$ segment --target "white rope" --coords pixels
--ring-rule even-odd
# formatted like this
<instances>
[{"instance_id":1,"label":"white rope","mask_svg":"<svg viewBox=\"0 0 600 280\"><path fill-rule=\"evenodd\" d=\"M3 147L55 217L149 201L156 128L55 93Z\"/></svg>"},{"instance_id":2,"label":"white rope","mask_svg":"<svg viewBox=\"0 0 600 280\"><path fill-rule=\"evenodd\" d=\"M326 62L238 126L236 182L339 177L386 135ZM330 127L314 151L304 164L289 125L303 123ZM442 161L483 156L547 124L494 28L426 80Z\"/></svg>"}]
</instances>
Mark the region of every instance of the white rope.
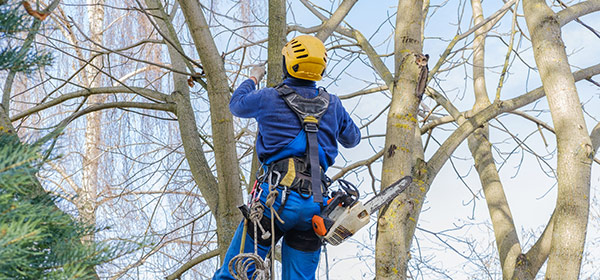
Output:
<instances>
[{"instance_id":1,"label":"white rope","mask_svg":"<svg viewBox=\"0 0 600 280\"><path fill-rule=\"evenodd\" d=\"M230 262L229 265L229 270L234 278L238 280L269 280L270 278L269 268L270 264L268 258L265 262L258 254L250 253L237 254ZM254 273L248 279L248 272L251 266L255 267Z\"/></svg>"},{"instance_id":2,"label":"white rope","mask_svg":"<svg viewBox=\"0 0 600 280\"><path fill-rule=\"evenodd\" d=\"M258 253L258 243L257 239L258 235L257 228L261 229L261 238L264 240L275 236L275 228L274 219L277 218L281 223L285 223L274 210L273 205L278 195L278 193L275 187L279 182L280 176L279 172L274 171L269 174L268 180L269 190L265 205L271 210L271 232L265 231L260 222L263 217L264 207L258 200L252 201L249 217L254 226L254 253L241 253L232 258L229 264L229 270L236 280L270 280L271 276L274 272L271 262L268 258L264 260ZM248 279L248 272L253 265L255 270ZM274 237L271 240L271 250L274 250ZM274 172L277 177L273 184L272 177Z\"/></svg>"}]
</instances>

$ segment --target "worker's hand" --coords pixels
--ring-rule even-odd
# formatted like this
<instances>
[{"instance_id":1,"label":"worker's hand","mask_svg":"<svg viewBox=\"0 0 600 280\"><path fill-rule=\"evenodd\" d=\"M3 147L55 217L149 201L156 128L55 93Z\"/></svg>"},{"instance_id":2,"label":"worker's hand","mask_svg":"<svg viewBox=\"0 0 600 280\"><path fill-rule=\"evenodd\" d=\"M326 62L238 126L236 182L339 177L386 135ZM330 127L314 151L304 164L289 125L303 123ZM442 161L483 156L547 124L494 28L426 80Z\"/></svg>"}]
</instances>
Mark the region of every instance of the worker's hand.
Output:
<instances>
[{"instance_id":1,"label":"worker's hand","mask_svg":"<svg viewBox=\"0 0 600 280\"><path fill-rule=\"evenodd\" d=\"M250 76L256 78L255 83L258 84L262 79L266 73L266 70L264 65L259 65L261 66L255 66L251 68L250 72Z\"/></svg>"}]
</instances>

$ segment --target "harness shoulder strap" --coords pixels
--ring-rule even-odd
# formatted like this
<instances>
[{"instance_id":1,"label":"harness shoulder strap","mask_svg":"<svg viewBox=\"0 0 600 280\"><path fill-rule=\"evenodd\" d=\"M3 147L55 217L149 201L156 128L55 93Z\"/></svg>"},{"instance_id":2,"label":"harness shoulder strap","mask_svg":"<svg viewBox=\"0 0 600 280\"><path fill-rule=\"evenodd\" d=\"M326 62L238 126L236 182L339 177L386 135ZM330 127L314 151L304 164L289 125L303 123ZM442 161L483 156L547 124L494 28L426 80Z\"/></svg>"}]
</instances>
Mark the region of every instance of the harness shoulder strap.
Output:
<instances>
[{"instance_id":1,"label":"harness shoulder strap","mask_svg":"<svg viewBox=\"0 0 600 280\"><path fill-rule=\"evenodd\" d=\"M317 96L313 98L306 98L298 94L291 88L284 84L280 84L276 88L279 94L291 110L296 114L300 121L307 136L307 161L311 167L311 181L313 197L313 201L319 203L323 203L320 175L320 167L318 151L318 141L317 137L319 121L324 114L328 110L330 96L323 87L319 87L319 91Z\"/></svg>"},{"instance_id":2,"label":"harness shoulder strap","mask_svg":"<svg viewBox=\"0 0 600 280\"><path fill-rule=\"evenodd\" d=\"M307 117L312 120L312 117L319 121L322 116L328 109L330 97L326 90L322 87L319 87L317 96L313 98L306 98L300 95L288 86L284 84L281 84L276 87L277 91L282 98L286 103L298 117L302 123Z\"/></svg>"}]
</instances>

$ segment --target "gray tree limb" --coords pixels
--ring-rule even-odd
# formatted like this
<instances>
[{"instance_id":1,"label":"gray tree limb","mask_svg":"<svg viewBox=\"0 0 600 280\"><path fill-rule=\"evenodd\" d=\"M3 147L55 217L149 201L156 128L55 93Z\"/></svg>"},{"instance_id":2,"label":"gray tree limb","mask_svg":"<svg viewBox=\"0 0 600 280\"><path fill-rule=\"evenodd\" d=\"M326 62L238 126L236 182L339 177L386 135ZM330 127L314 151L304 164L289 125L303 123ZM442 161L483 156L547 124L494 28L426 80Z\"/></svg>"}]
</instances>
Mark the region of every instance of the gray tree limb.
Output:
<instances>
[{"instance_id":1,"label":"gray tree limb","mask_svg":"<svg viewBox=\"0 0 600 280\"><path fill-rule=\"evenodd\" d=\"M237 210L237 206L242 204L241 180L239 170L239 164L236 151L233 123L233 117L229 110L229 86L222 58L218 51L213 37L199 2L192 0L178 0L189 28L195 46L205 71L207 79L207 88L210 107L211 124L218 180L218 210L212 214L221 221L218 232L219 248L227 248L232 238L236 228L242 217L241 213ZM222 250L223 257L226 250Z\"/></svg>"},{"instance_id":2,"label":"gray tree limb","mask_svg":"<svg viewBox=\"0 0 600 280\"><path fill-rule=\"evenodd\" d=\"M173 77L174 91L170 97L175 103L175 110L178 120L180 135L184 149L186 159L189 165L194 180L211 211L214 215L217 225L217 231L221 229L220 225L224 222L220 218L217 214L219 210L219 189L217 181L203 151L203 140L201 139L191 101L190 93L186 76L177 73L173 73ZM157 19L158 28L161 29L164 36L176 36L172 31L173 27L160 0L145 0L149 10ZM184 70L187 65L184 57L180 51L182 48L178 39L172 37L168 40L172 43L167 45L171 62L174 68ZM182 266L187 268L184 270L178 269L182 273L192 267L186 263Z\"/></svg>"},{"instance_id":3,"label":"gray tree limb","mask_svg":"<svg viewBox=\"0 0 600 280\"><path fill-rule=\"evenodd\" d=\"M559 24L561 27L570 22L578 18L587 14L595 12L600 10L600 0L590 0L581 2L567 8L561 11L556 14L558 19Z\"/></svg>"},{"instance_id":4,"label":"gray tree limb","mask_svg":"<svg viewBox=\"0 0 600 280\"><path fill-rule=\"evenodd\" d=\"M466 120L466 122L460 125L442 145L427 162L427 168L428 180L432 181L443 165L454 151L470 133L485 123L503 113L512 111L529 104L545 96L544 88L540 87L520 96L504 101L497 101L493 103L473 116ZM575 81L583 80L594 76L600 74L600 63L593 66L574 72L573 77Z\"/></svg>"},{"instance_id":5,"label":"gray tree limb","mask_svg":"<svg viewBox=\"0 0 600 280\"><path fill-rule=\"evenodd\" d=\"M181 275L185 272L190 269L197 264L198 264L204 261L217 256L220 254L220 250L216 249L208 252L196 257L191 260L187 262L173 273L166 277L167 280L173 280L180 279Z\"/></svg>"},{"instance_id":6,"label":"gray tree limb","mask_svg":"<svg viewBox=\"0 0 600 280\"><path fill-rule=\"evenodd\" d=\"M334 31L338 27L341 22L346 16L357 1L358 0L343 0L331 17L323 24L321 29L317 32L316 37L324 42Z\"/></svg>"},{"instance_id":7,"label":"gray tree limb","mask_svg":"<svg viewBox=\"0 0 600 280\"><path fill-rule=\"evenodd\" d=\"M116 87L100 87L80 90L62 95L48 102L37 105L23 112L18 113L11 117L11 121L15 121L48 108L52 107L72 99L82 97L88 97L92 95L99 94L131 93L139 94L139 95L156 100L166 102L169 96L159 92L148 88L114 86Z\"/></svg>"},{"instance_id":8,"label":"gray tree limb","mask_svg":"<svg viewBox=\"0 0 600 280\"><path fill-rule=\"evenodd\" d=\"M600 123L598 123L592 130L590 137L592 141L592 144L593 148L597 155L599 154L600 144Z\"/></svg>"},{"instance_id":9,"label":"gray tree limb","mask_svg":"<svg viewBox=\"0 0 600 280\"><path fill-rule=\"evenodd\" d=\"M530 33L534 56L546 94L556 134L558 159L557 160L558 191L555 211L556 219L553 226L552 243L545 277L551 279L563 278L568 279L576 279L580 272L587 226L588 222L591 167L593 151L576 87L570 67L557 16L544 0L523 0L523 8L526 21Z\"/></svg>"}]
</instances>

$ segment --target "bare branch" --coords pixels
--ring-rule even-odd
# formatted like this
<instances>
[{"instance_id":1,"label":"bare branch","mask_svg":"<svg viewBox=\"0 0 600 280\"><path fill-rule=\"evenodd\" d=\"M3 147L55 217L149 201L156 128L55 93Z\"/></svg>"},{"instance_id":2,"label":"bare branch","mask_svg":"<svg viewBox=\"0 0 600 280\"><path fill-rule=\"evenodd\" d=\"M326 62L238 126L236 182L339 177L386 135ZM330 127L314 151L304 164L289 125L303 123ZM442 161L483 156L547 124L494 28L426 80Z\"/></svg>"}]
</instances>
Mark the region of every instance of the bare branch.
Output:
<instances>
[{"instance_id":1,"label":"bare branch","mask_svg":"<svg viewBox=\"0 0 600 280\"><path fill-rule=\"evenodd\" d=\"M380 86L363 90L362 90L352 93L340 96L337 97L342 100L364 95L375 93L388 90L389 88L385 85L381 86Z\"/></svg>"},{"instance_id":2,"label":"bare branch","mask_svg":"<svg viewBox=\"0 0 600 280\"><path fill-rule=\"evenodd\" d=\"M326 22L328 21L328 18L319 12L309 1L305 0L300 0L300 1L304 6L308 8L310 12L311 12L321 20L321 21ZM353 37L352 32L350 29L337 25L335 31L345 36L349 37ZM319 28L320 28L324 27L323 26L322 24Z\"/></svg>"},{"instance_id":3,"label":"bare branch","mask_svg":"<svg viewBox=\"0 0 600 280\"><path fill-rule=\"evenodd\" d=\"M169 97L166 95L157 91L145 88L133 87L122 87L118 86L116 87L104 87L85 89L62 95L59 97L50 101L36 106L18 114L12 117L11 116L11 121L15 121L48 108L55 106L71 99L82 97L87 97L96 94L132 93L139 94L139 95L156 100L167 101Z\"/></svg>"},{"instance_id":4,"label":"bare branch","mask_svg":"<svg viewBox=\"0 0 600 280\"><path fill-rule=\"evenodd\" d=\"M358 43L361 47L366 53L371 63L375 70L384 81L389 88L393 88L393 76L389 69L385 65L375 50L361 32L357 30L352 30L352 36L356 39Z\"/></svg>"},{"instance_id":5,"label":"bare branch","mask_svg":"<svg viewBox=\"0 0 600 280\"><path fill-rule=\"evenodd\" d=\"M523 262L517 264L517 269L524 270L525 273L529 272L531 278L535 278L535 273L532 272L537 272L546 261L549 255L550 251L553 231L556 218L554 212L553 212L551 217L547 225L542 234L535 243L532 247L525 255L525 260L520 260Z\"/></svg>"},{"instance_id":6,"label":"bare branch","mask_svg":"<svg viewBox=\"0 0 600 280\"><path fill-rule=\"evenodd\" d=\"M340 23L346 16L357 1L358 0L343 0L331 17L323 24L322 29L317 32L316 37L323 41L325 41L334 31L338 27Z\"/></svg>"},{"instance_id":7,"label":"bare branch","mask_svg":"<svg viewBox=\"0 0 600 280\"><path fill-rule=\"evenodd\" d=\"M459 126L428 161L428 167L430 179L433 179L452 153L469 134L486 122L502 113L509 112L516 109L531 103L539 99L545 95L543 87L539 87L518 97L504 101L497 101L492 104L470 118L464 123ZM600 63L573 73L574 81L578 81L589 78L600 73Z\"/></svg>"},{"instance_id":8,"label":"bare branch","mask_svg":"<svg viewBox=\"0 0 600 280\"><path fill-rule=\"evenodd\" d=\"M567 8L557 13L558 20L561 27L570 22L576 20L580 17L600 10L600 0L588 0L574 5Z\"/></svg>"},{"instance_id":9,"label":"bare branch","mask_svg":"<svg viewBox=\"0 0 600 280\"><path fill-rule=\"evenodd\" d=\"M465 38L480 28L492 22L491 27L504 16L511 6L515 4L516 0L512 0L505 3L502 8L501 8L493 14L478 24L477 24L465 32L461 34L457 34L448 45L446 49L442 54L436 64L429 73L429 79L438 72L440 67L445 63L447 58L454 47L459 41Z\"/></svg>"},{"instance_id":10,"label":"bare branch","mask_svg":"<svg viewBox=\"0 0 600 280\"><path fill-rule=\"evenodd\" d=\"M384 152L383 148L381 151L367 159L360 161L354 163L344 168L339 172L332 177L332 181L334 181L342 177L347 173L361 166L368 165L369 165L375 161L383 156Z\"/></svg>"},{"instance_id":11,"label":"bare branch","mask_svg":"<svg viewBox=\"0 0 600 280\"><path fill-rule=\"evenodd\" d=\"M172 280L179 279L183 273L190 269L197 264L209 259L215 257L219 255L220 251L219 249L215 249L217 250L210 251L199 256L189 261L183 265L176 271L172 274L166 277L167 280Z\"/></svg>"},{"instance_id":12,"label":"bare branch","mask_svg":"<svg viewBox=\"0 0 600 280\"><path fill-rule=\"evenodd\" d=\"M553 133L555 132L553 128L548 124L539 119L532 116L521 111L517 110L512 110L514 111L509 111L508 113L517 115L529 120L544 128Z\"/></svg>"},{"instance_id":13,"label":"bare branch","mask_svg":"<svg viewBox=\"0 0 600 280\"><path fill-rule=\"evenodd\" d=\"M103 103L95 105L90 106L84 109L73 114L61 122L58 126L60 128L64 127L74 120L80 117L89 113L101 110L115 108L131 108L148 109L162 111L173 112L175 109L172 104L165 104L155 103L157 104L138 102L131 102L123 101L121 102L117 102Z\"/></svg>"}]
</instances>

